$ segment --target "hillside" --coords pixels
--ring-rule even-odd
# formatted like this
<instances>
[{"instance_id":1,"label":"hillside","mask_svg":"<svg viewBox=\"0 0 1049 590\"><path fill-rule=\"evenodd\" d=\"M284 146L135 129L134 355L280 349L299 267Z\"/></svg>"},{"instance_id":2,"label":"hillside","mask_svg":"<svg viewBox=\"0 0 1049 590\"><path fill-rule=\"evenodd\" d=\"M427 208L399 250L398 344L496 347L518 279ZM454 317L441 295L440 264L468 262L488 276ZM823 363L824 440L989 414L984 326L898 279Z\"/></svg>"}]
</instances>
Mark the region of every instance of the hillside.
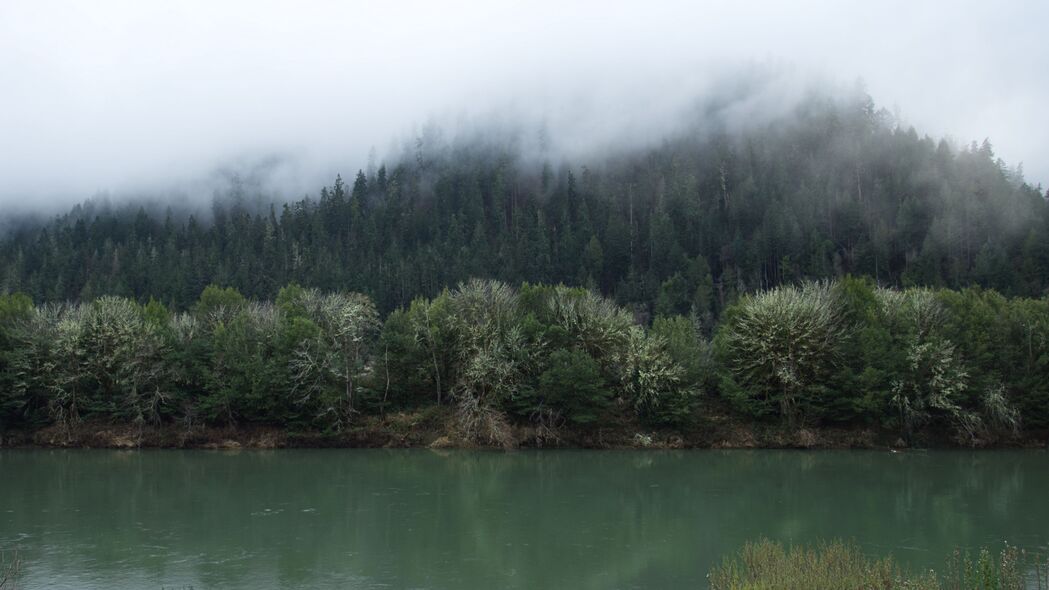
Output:
<instances>
[{"instance_id":1,"label":"hillside","mask_svg":"<svg viewBox=\"0 0 1049 590\"><path fill-rule=\"evenodd\" d=\"M250 184L234 184L204 216L153 212L134 204L117 206L89 202L46 223L13 228L0 244L0 291L28 293L34 301L85 300L109 293L145 301L152 296L179 310L189 307L207 284L231 285L250 298L272 298L281 286L293 282L326 290L355 290L370 295L384 313L471 277L590 286L632 308L642 321L656 313L696 313L710 322L741 293L809 279L866 274L882 285L963 287L976 284L1016 296L1041 296L1049 287L1049 209L1044 195L1024 182L1021 172L996 159L989 142L957 149L901 126L863 94L843 99L814 94L783 116L742 127L717 124L713 105L656 147L625 150L571 161L550 151L524 151L512 136L449 142L425 133L399 156L346 182L340 177L313 197L257 208Z\"/></svg>"}]
</instances>

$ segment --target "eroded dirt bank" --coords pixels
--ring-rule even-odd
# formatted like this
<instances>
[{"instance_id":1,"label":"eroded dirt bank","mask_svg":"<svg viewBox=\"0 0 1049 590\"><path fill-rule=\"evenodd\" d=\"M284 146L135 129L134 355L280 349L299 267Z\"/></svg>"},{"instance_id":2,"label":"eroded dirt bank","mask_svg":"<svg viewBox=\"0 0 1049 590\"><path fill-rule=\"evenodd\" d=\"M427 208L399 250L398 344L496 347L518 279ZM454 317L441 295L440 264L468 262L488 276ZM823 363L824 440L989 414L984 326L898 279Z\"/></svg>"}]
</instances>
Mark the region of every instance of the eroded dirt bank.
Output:
<instances>
[{"instance_id":1,"label":"eroded dirt bank","mask_svg":"<svg viewBox=\"0 0 1049 590\"><path fill-rule=\"evenodd\" d=\"M361 418L357 424L337 433L300 432L276 427L211 427L174 424L136 426L88 421L69 426L53 426L31 431L10 431L0 434L0 448L171 448L175 449L376 448L575 448L612 449L646 448L661 449L706 448L721 449L787 448L810 449L873 449L912 446L946 448L1047 448L1049 432L1032 432L1006 440L959 441L944 433L927 433L907 444L893 431L859 426L838 428L790 427L782 424L748 423L728 415L711 415L688 429L680 431L653 430L632 422L620 422L589 429L546 428L506 425L498 437L466 436L457 428L453 411L446 408L431 408L422 411Z\"/></svg>"}]
</instances>

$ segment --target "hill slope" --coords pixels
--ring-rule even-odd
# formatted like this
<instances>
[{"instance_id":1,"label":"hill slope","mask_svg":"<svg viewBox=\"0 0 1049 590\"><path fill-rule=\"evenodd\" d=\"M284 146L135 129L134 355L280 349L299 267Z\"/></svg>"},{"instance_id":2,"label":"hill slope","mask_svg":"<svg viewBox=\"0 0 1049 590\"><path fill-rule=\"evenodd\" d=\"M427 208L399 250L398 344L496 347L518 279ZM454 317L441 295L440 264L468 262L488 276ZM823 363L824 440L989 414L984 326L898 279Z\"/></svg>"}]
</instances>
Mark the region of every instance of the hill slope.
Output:
<instances>
[{"instance_id":1,"label":"hill slope","mask_svg":"<svg viewBox=\"0 0 1049 590\"><path fill-rule=\"evenodd\" d=\"M738 293L801 280L859 274L889 285L986 286L1011 295L1042 295L1049 286L1049 208L1044 197L995 157L988 142L959 150L900 127L864 95L842 100L813 95L786 116L737 131L686 121L681 134L653 148L572 163L544 153L526 155L510 141L443 142L422 138L396 161L345 184L341 178L311 197L261 211L241 204L253 196L241 185L215 202L211 220L150 214L136 207L83 206L44 225L15 228L0 245L0 291L24 291L37 300L88 300L103 294L159 299L185 309L209 283L233 286L249 297L268 298L289 281L328 290L348 289L368 293L385 312L471 277L587 285L630 305L643 317L657 311L716 316Z\"/></svg>"}]
</instances>

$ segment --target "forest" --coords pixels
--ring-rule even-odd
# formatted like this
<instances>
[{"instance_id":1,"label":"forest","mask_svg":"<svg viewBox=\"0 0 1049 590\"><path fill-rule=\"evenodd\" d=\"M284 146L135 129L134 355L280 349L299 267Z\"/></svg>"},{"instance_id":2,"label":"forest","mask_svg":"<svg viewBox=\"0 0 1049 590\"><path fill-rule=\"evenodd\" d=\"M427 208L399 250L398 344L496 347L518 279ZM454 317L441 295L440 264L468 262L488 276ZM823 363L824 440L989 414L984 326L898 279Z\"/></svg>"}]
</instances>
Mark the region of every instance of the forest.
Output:
<instances>
[{"instance_id":1,"label":"forest","mask_svg":"<svg viewBox=\"0 0 1049 590\"><path fill-rule=\"evenodd\" d=\"M455 414L456 436L478 444L507 446L510 428L527 424L539 439L616 425L688 432L713 412L794 427L844 426L885 429L906 441L939 438L977 446L1049 428L1049 198L994 155L989 141L958 148L905 127L863 93L844 98L813 94L784 117L743 128L685 121L680 133L646 149L624 150L572 163L551 151L523 149L515 136L447 139L429 128L395 158L294 202L267 203L250 182L236 181L205 212L90 200L53 219L15 224L0 243L0 431L101 420L126 424L265 425L330 434L352 428L358 417L440 406Z\"/></svg>"},{"instance_id":2,"label":"forest","mask_svg":"<svg viewBox=\"0 0 1049 590\"><path fill-rule=\"evenodd\" d=\"M878 288L870 278L847 277L743 295L728 307L708 340L696 315L660 315L647 327L638 324L630 310L586 289L524 283L517 289L495 280L470 280L431 299L421 297L383 317L367 295L285 286L272 302L250 301L233 288L207 287L189 311L173 312L155 299L143 305L126 298L106 295L91 302L34 305L23 293L0 297L0 417L5 428L69 427L85 419L146 427L153 425L275 426L298 431L340 433L363 417L443 406L454 414L450 434L465 444L513 446L512 427L532 427L536 444L555 442L563 435L625 424L634 429L667 429L686 433L702 425L710 411L728 412L747 421L780 423L790 427L857 426L890 431L906 442L948 441L971 446L1007 442L1049 426L1049 299L1009 298L977 287L963 290Z\"/></svg>"},{"instance_id":3,"label":"forest","mask_svg":"<svg viewBox=\"0 0 1049 590\"><path fill-rule=\"evenodd\" d=\"M843 97L815 94L784 116L736 129L717 114L736 103L712 104L658 146L613 151L572 162L513 132L446 137L439 129L427 128L387 165L369 166L348 183L339 177L316 196L279 204L266 202L251 179L233 180L204 212L190 205L148 206L92 200L48 221L15 224L0 241L0 292L24 292L37 301L88 301L103 295L119 295L144 303L151 297L175 309L188 309L208 284L233 287L251 299L273 299L282 286L293 283L328 291L353 291L369 295L383 314L472 278L582 286L612 298L648 324L656 315L698 313L709 325L738 295L785 284L853 275L871 276L879 285L962 288L977 285L1011 296L1041 297L1049 286L1049 210L1044 193L1024 182L1021 167L1011 168L995 157L989 141L956 148L947 141L921 137L860 93Z\"/></svg>"}]
</instances>

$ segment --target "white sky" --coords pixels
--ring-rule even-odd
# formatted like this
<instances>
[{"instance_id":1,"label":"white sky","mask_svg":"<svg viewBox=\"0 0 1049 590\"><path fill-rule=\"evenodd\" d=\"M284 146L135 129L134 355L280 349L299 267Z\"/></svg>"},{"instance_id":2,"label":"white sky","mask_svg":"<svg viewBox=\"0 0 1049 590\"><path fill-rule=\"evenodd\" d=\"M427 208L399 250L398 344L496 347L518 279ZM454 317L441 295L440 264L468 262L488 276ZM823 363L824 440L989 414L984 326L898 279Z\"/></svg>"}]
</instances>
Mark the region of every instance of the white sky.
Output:
<instances>
[{"instance_id":1,"label":"white sky","mask_svg":"<svg viewBox=\"0 0 1049 590\"><path fill-rule=\"evenodd\" d=\"M819 76L847 84L862 77L878 105L897 109L922 132L964 143L989 137L999 155L1012 165L1022 161L1029 181L1049 184L1049 1L891 1L709 2L423 1L349 2L189 1L94 1L0 0L0 205L69 204L102 190L118 192L165 186L208 174L214 167L279 154L295 161L293 188L313 192L337 170L348 176L364 165L371 147L380 152L428 121L512 111L544 119L565 144L581 146L667 130L681 106L701 93L714 75L759 64L783 70L787 80Z\"/></svg>"}]
</instances>

